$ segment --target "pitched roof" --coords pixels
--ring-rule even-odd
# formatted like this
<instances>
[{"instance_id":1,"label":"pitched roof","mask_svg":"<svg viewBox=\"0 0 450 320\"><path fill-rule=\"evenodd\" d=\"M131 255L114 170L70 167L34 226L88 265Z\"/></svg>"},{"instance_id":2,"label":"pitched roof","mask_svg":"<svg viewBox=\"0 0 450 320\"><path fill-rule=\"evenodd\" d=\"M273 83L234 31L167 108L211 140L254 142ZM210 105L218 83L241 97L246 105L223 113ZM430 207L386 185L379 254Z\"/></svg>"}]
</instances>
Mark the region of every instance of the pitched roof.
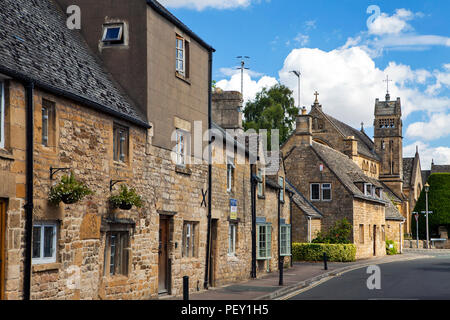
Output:
<instances>
[{"instance_id":1,"label":"pitched roof","mask_svg":"<svg viewBox=\"0 0 450 320\"><path fill-rule=\"evenodd\" d=\"M347 156L329 147L313 141L311 147L318 156L318 157L322 159L328 167L337 177L346 188L348 190L356 197L371 201L380 202L384 203L383 200L367 196L354 184L357 183L370 183L377 187L383 188L383 185L377 180L367 176L364 173L356 163Z\"/></svg>"},{"instance_id":2,"label":"pitched roof","mask_svg":"<svg viewBox=\"0 0 450 320\"><path fill-rule=\"evenodd\" d=\"M205 48L210 51L214 52L216 50L213 48L203 40L177 18L168 10L157 1L155 0L147 0L147 3L160 14L170 21L175 25L185 32L187 34L194 39Z\"/></svg>"},{"instance_id":3,"label":"pitched roof","mask_svg":"<svg viewBox=\"0 0 450 320\"><path fill-rule=\"evenodd\" d=\"M385 219L388 220L402 221L405 219L404 218L400 213L396 207L392 202L390 199L390 198L387 193L384 192L383 194L383 198L386 202L387 203L385 209Z\"/></svg>"},{"instance_id":4,"label":"pitched roof","mask_svg":"<svg viewBox=\"0 0 450 320\"><path fill-rule=\"evenodd\" d=\"M305 215L310 216L314 218L322 218L323 216L321 212L310 202L305 198L303 194L299 191L286 179L286 189L290 192L292 193L292 199L294 203Z\"/></svg>"},{"instance_id":5,"label":"pitched roof","mask_svg":"<svg viewBox=\"0 0 450 320\"><path fill-rule=\"evenodd\" d=\"M399 196L394 193L386 184L382 183L384 189L384 193L391 199L396 202L401 203L402 201L399 197Z\"/></svg>"},{"instance_id":6,"label":"pitched roof","mask_svg":"<svg viewBox=\"0 0 450 320\"><path fill-rule=\"evenodd\" d=\"M266 185L274 189L281 189L280 185L278 183L275 179L274 177L268 176L266 174L265 181Z\"/></svg>"},{"instance_id":7,"label":"pitched roof","mask_svg":"<svg viewBox=\"0 0 450 320\"><path fill-rule=\"evenodd\" d=\"M432 164L431 169L431 173L450 173L450 165L438 165Z\"/></svg>"},{"instance_id":8,"label":"pitched roof","mask_svg":"<svg viewBox=\"0 0 450 320\"><path fill-rule=\"evenodd\" d=\"M120 117L142 126L149 127L145 117L104 68L98 58L91 51L78 30L69 30L66 25L66 16L51 0L18 1L14 0L2 0L0 15L1 26L0 31L0 72L20 80L33 81L37 87L85 104L107 113Z\"/></svg>"},{"instance_id":9,"label":"pitched roof","mask_svg":"<svg viewBox=\"0 0 450 320\"><path fill-rule=\"evenodd\" d=\"M410 186L411 184L411 180L413 173L412 173L414 165L414 162L415 158L403 158L403 181L406 186Z\"/></svg>"}]
</instances>

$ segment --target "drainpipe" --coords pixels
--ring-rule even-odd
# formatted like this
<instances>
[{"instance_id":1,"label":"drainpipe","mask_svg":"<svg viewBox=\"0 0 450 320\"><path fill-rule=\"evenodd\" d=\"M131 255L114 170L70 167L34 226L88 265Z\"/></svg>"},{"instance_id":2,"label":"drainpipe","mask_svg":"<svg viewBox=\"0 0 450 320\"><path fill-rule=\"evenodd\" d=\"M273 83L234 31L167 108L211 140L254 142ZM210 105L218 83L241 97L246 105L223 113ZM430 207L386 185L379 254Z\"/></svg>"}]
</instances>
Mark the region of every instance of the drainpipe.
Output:
<instances>
[{"instance_id":1,"label":"drainpipe","mask_svg":"<svg viewBox=\"0 0 450 320\"><path fill-rule=\"evenodd\" d=\"M255 164L251 164L250 167L251 192L251 207L252 225L251 236L252 244L252 248L251 255L252 253L251 266L251 278L256 278L257 274L256 269L256 188L257 180L254 172L256 172L256 168Z\"/></svg>"},{"instance_id":2,"label":"drainpipe","mask_svg":"<svg viewBox=\"0 0 450 320\"><path fill-rule=\"evenodd\" d=\"M290 203L289 202L290 220L291 229L290 236L290 244L291 252L290 263L290 267L293 267L292 247L292 236L293 228L292 211L292 204L293 198L292 200L292 195L293 194L289 193Z\"/></svg>"},{"instance_id":3,"label":"drainpipe","mask_svg":"<svg viewBox=\"0 0 450 320\"><path fill-rule=\"evenodd\" d=\"M33 104L34 84L33 82L28 82L25 84L26 98L26 204L24 205L25 213L25 245L24 268L23 291L23 300L30 300L31 276L31 262L32 243L33 195L33 152L34 130L33 126L34 120L34 108Z\"/></svg>"},{"instance_id":4,"label":"drainpipe","mask_svg":"<svg viewBox=\"0 0 450 320\"><path fill-rule=\"evenodd\" d=\"M280 229L281 221L281 203L280 198L282 189L280 187L278 190L278 220L277 226L278 228L278 259L279 279L279 285L282 286L283 284L283 266L284 268L283 262L283 258L281 255L281 227Z\"/></svg>"},{"instance_id":5,"label":"drainpipe","mask_svg":"<svg viewBox=\"0 0 450 320\"><path fill-rule=\"evenodd\" d=\"M402 236L403 224L405 223L406 219L405 219L401 222L400 223L400 228L399 232L400 242L400 253L404 252L403 251L403 241Z\"/></svg>"},{"instance_id":6,"label":"drainpipe","mask_svg":"<svg viewBox=\"0 0 450 320\"><path fill-rule=\"evenodd\" d=\"M211 209L212 203L212 148L211 144L212 114L212 52L210 49L209 54L208 69L208 128L209 132L208 151L209 162L208 165L208 204L207 227L207 236L205 265L205 269L204 288L208 290L209 280L209 271L211 259L210 260L211 252L211 221L212 213L211 215L212 207Z\"/></svg>"}]
</instances>

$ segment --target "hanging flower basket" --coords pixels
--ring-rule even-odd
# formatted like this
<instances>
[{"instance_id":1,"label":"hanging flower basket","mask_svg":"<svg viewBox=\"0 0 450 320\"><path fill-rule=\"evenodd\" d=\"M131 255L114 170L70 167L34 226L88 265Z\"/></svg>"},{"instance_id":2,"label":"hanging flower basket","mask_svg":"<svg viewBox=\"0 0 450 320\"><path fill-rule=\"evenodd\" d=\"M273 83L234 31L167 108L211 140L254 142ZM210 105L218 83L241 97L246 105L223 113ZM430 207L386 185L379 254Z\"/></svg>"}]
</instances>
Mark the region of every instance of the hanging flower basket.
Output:
<instances>
[{"instance_id":1,"label":"hanging flower basket","mask_svg":"<svg viewBox=\"0 0 450 320\"><path fill-rule=\"evenodd\" d=\"M70 176L64 175L59 183L51 188L48 200L54 205L58 205L61 201L66 204L72 204L78 202L86 196L92 194L92 192L84 183L79 181L75 179L72 171Z\"/></svg>"},{"instance_id":2,"label":"hanging flower basket","mask_svg":"<svg viewBox=\"0 0 450 320\"><path fill-rule=\"evenodd\" d=\"M119 193L115 195L112 195L109 199L110 202L114 208L119 208L123 210L129 210L131 209L133 205L139 208L142 207L142 201L141 196L139 196L133 188L129 189L126 185L121 185Z\"/></svg>"}]
</instances>

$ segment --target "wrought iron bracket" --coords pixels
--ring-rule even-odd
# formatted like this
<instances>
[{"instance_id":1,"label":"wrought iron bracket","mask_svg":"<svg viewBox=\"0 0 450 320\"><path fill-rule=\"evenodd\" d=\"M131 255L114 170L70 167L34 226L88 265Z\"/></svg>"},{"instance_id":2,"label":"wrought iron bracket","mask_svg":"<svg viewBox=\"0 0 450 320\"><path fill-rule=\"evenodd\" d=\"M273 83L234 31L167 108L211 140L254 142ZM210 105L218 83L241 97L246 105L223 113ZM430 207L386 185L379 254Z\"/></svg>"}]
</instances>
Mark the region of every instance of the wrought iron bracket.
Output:
<instances>
[{"instance_id":1,"label":"wrought iron bracket","mask_svg":"<svg viewBox=\"0 0 450 320\"><path fill-rule=\"evenodd\" d=\"M50 180L53 180L54 173L55 174L60 171L66 171L72 169L70 168L56 168L50 167Z\"/></svg>"},{"instance_id":2,"label":"wrought iron bracket","mask_svg":"<svg viewBox=\"0 0 450 320\"><path fill-rule=\"evenodd\" d=\"M124 182L128 180L110 180L110 193L112 190L114 185L120 182Z\"/></svg>"}]
</instances>

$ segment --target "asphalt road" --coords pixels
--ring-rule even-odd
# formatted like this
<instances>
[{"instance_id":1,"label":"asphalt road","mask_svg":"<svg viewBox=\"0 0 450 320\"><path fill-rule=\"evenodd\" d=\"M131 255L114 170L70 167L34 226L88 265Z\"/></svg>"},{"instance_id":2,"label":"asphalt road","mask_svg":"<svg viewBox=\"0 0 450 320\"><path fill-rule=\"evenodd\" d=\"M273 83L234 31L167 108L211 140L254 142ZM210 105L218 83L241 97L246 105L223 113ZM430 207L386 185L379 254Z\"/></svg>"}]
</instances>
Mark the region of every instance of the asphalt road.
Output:
<instances>
[{"instance_id":1,"label":"asphalt road","mask_svg":"<svg viewBox=\"0 0 450 320\"><path fill-rule=\"evenodd\" d=\"M424 300L429 299L446 300L450 300L450 255L434 255L432 258L383 264L379 265L381 272L381 289L377 289L369 290L367 286L367 280L372 275L367 273L367 268L363 268L348 272L333 278L297 295L290 298L290 300L396 300L400 299L409 300Z\"/></svg>"}]
</instances>

